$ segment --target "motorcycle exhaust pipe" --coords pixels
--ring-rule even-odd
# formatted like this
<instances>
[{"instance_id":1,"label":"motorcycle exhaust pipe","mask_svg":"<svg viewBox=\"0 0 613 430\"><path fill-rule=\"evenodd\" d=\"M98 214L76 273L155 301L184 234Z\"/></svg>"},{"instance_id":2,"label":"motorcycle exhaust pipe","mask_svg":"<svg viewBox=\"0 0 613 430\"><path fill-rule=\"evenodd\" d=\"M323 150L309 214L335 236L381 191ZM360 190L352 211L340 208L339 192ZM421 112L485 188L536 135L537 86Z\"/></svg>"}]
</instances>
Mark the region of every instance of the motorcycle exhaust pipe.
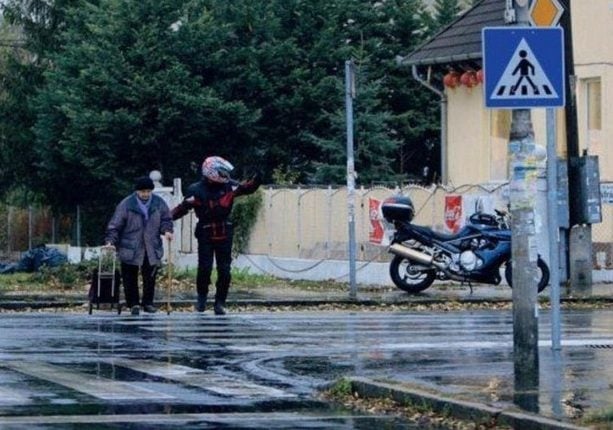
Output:
<instances>
[{"instance_id":1,"label":"motorcycle exhaust pipe","mask_svg":"<svg viewBox=\"0 0 613 430\"><path fill-rule=\"evenodd\" d=\"M405 246L401 244L396 243L389 247L389 252L422 264L436 267L440 269L444 269L444 264L439 263L434 261L432 256L416 250Z\"/></svg>"}]
</instances>

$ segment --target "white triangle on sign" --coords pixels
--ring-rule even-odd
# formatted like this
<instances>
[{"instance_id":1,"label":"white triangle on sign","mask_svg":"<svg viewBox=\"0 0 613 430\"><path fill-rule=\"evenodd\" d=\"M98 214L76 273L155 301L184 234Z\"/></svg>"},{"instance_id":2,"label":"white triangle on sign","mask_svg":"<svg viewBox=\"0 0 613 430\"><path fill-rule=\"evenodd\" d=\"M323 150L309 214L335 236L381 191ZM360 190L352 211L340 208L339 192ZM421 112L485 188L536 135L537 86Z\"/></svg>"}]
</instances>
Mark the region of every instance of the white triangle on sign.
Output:
<instances>
[{"instance_id":1,"label":"white triangle on sign","mask_svg":"<svg viewBox=\"0 0 613 430\"><path fill-rule=\"evenodd\" d=\"M537 98L543 99L552 98L558 98L558 95L553 87L535 55L524 38L522 38L493 91L492 90L491 99L507 100L512 99Z\"/></svg>"}]
</instances>

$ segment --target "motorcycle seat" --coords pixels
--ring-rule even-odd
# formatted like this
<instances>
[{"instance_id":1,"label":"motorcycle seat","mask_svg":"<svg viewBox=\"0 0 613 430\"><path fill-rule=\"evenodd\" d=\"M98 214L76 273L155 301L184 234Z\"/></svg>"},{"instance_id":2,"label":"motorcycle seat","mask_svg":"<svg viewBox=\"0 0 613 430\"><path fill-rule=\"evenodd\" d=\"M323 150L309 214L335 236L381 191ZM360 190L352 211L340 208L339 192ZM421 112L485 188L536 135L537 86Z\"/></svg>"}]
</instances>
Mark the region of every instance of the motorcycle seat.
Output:
<instances>
[{"instance_id":1,"label":"motorcycle seat","mask_svg":"<svg viewBox=\"0 0 613 430\"><path fill-rule=\"evenodd\" d=\"M437 232L428 227L420 226L412 224L414 225L410 226L424 235L431 236L434 240L443 241L449 241L460 238L467 235L471 229L466 226L462 227L458 232L453 234L449 234Z\"/></svg>"}]
</instances>

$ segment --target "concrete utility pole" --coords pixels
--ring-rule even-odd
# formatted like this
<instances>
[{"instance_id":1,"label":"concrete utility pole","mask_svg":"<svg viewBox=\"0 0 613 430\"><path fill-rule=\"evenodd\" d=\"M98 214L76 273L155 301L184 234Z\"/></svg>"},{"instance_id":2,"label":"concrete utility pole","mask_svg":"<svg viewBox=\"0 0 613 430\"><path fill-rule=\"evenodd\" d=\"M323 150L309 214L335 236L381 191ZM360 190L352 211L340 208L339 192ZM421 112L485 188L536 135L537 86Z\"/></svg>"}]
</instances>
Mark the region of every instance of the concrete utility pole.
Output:
<instances>
[{"instance_id":1,"label":"concrete utility pole","mask_svg":"<svg viewBox=\"0 0 613 430\"><path fill-rule=\"evenodd\" d=\"M509 146L510 166L510 201L512 221L512 254L513 274L512 279L514 362L516 403L525 408L533 410L533 402L526 398L527 393L533 392L538 383L539 362L538 357L538 344L537 261L538 255L535 225L535 214L537 190L537 162L533 127L530 109L513 109ZM515 26L529 26L529 16L530 2L526 0L515 0Z\"/></svg>"},{"instance_id":2,"label":"concrete utility pole","mask_svg":"<svg viewBox=\"0 0 613 430\"><path fill-rule=\"evenodd\" d=\"M347 178L348 200L348 206L349 268L350 298L355 300L357 296L356 275L356 245L355 222L355 179L356 175L355 171L354 162L353 109L353 100L355 96L355 66L353 60L347 60L345 63L345 91L346 113L347 141Z\"/></svg>"}]
</instances>

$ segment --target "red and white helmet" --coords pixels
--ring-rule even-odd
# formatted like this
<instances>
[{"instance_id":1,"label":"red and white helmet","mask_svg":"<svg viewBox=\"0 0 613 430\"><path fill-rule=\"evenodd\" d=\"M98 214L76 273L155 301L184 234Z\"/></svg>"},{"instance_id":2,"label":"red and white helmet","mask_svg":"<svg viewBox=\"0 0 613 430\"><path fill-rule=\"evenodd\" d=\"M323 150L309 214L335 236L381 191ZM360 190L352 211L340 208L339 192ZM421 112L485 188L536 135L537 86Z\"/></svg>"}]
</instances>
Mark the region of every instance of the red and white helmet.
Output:
<instances>
[{"instance_id":1,"label":"red and white helmet","mask_svg":"<svg viewBox=\"0 0 613 430\"><path fill-rule=\"evenodd\" d=\"M234 168L232 164L223 158L218 156L207 157L203 162L202 167L202 175L208 179L213 182L220 183L227 183L230 179L230 174Z\"/></svg>"}]
</instances>

